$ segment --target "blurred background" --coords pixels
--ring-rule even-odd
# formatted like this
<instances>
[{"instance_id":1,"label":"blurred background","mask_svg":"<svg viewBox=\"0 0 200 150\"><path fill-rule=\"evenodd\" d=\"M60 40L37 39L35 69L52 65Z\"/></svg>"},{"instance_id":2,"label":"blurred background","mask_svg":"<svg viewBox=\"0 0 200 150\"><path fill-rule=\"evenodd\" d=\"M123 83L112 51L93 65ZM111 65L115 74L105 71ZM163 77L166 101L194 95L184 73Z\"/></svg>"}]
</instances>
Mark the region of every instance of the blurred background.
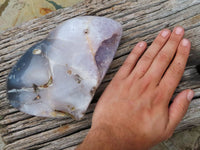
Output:
<instances>
[{"instance_id":1,"label":"blurred background","mask_svg":"<svg viewBox=\"0 0 200 150\"><path fill-rule=\"evenodd\" d=\"M63 8L73 5L83 0L0 0L0 32L1 32L13 26L22 24L22 23L32 19L40 17L58 9Z\"/></svg>"}]
</instances>

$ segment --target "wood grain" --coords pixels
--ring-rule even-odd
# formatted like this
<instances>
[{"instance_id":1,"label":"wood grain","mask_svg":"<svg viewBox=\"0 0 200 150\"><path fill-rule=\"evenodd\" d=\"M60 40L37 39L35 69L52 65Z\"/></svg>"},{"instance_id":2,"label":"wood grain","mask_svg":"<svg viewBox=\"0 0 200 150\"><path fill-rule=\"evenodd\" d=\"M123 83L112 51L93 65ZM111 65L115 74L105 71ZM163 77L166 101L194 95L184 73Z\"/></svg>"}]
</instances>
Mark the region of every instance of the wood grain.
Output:
<instances>
[{"instance_id":1,"label":"wood grain","mask_svg":"<svg viewBox=\"0 0 200 150\"><path fill-rule=\"evenodd\" d=\"M92 113L95 107L95 104L91 105L85 117L80 121L75 121L70 118L56 118L58 119L35 117L31 116L18 111L9 105L6 95L6 78L11 68L16 62L25 52L29 48L46 37L48 33L56 27L60 23L75 16L86 15L93 15L109 17L121 23L123 27L123 36L119 48L111 65L102 83L96 92L93 103L97 101L102 92L113 77L134 46L138 41L145 40L150 45L153 40L161 29L166 28L172 28L178 25L185 27L185 37L190 39L192 42L192 50L182 79L175 93L176 94L184 89L191 88L196 92L193 100L186 115L176 129L177 132L193 126L200 125L200 47L199 39L200 39L200 0L137 0L87 0L74 6L59 10L46 15L46 16L28 22L22 25L6 31L0 34L0 134L5 144L4 149L8 150L19 149L65 149L70 150L75 148L83 139L90 128Z\"/></svg>"}]
</instances>

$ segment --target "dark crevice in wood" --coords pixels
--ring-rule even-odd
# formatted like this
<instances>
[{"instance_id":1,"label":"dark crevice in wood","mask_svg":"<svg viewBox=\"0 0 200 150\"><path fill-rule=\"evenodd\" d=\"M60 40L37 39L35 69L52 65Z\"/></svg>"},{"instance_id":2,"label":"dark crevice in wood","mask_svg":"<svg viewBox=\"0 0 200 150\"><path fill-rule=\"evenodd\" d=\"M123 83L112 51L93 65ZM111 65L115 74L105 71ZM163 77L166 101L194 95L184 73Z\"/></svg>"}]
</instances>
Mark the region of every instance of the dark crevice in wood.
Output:
<instances>
[{"instance_id":1,"label":"dark crevice in wood","mask_svg":"<svg viewBox=\"0 0 200 150\"><path fill-rule=\"evenodd\" d=\"M59 138L62 138L66 136L71 136L69 135L75 134L83 130L88 129L90 128L90 124L89 126L81 128L79 128L79 129L74 131L70 133L65 133L67 134L57 136L53 138L47 139L43 142L42 140L42 142L38 142L37 145L43 144L46 143L51 142ZM31 136L34 135L33 133ZM35 145L30 145L33 146ZM47 129L46 131L48 131ZM41 131L40 133L42 133ZM37 134L39 134L38 132ZM15 140L14 142L16 142Z\"/></svg>"},{"instance_id":2,"label":"dark crevice in wood","mask_svg":"<svg viewBox=\"0 0 200 150\"><path fill-rule=\"evenodd\" d=\"M150 34L157 33L159 31L161 31L159 30L163 28L163 24L160 23L156 25L160 25L156 27L154 31L149 31L152 33L146 32L145 32L132 36L130 37L132 38L128 38L125 40L124 38L123 43L124 44L126 44L130 41L135 39L136 38L142 38ZM153 26L154 28L154 25Z\"/></svg>"},{"instance_id":3,"label":"dark crevice in wood","mask_svg":"<svg viewBox=\"0 0 200 150\"><path fill-rule=\"evenodd\" d=\"M0 115L4 118L9 115L16 114L14 113L19 113L20 111L16 109L16 111L10 112L2 115ZM0 107L0 111L1 110L5 109L5 106L4 108ZM11 105L10 108L13 108ZM9 109L8 107L7 109ZM1 120L2 120L2 119L1 118Z\"/></svg>"},{"instance_id":4,"label":"dark crevice in wood","mask_svg":"<svg viewBox=\"0 0 200 150\"><path fill-rule=\"evenodd\" d=\"M19 138L16 137L14 140L6 142L9 143L7 144L15 142L22 139L27 138L31 136L32 136L45 132L55 129L62 126L66 124L66 123L65 123L55 126L52 127L47 129L38 131L34 133L23 136ZM10 135L13 135L11 134L16 133L20 131L25 130L36 126L32 126L30 127L26 127L19 130L13 131L15 132L10 132L7 134L3 135L3 137ZM71 122L67 122L68 125L69 124L73 124L73 122L76 122L72 120Z\"/></svg>"},{"instance_id":5,"label":"dark crevice in wood","mask_svg":"<svg viewBox=\"0 0 200 150\"><path fill-rule=\"evenodd\" d=\"M113 60L116 60L122 57L129 55L132 50L129 50L129 51L115 57L114 58ZM120 63L119 67L121 65ZM127 46L127 48L128 48L128 47ZM133 49L133 48L132 47L132 49ZM113 69L113 68L112 67L112 69Z\"/></svg>"},{"instance_id":6,"label":"dark crevice in wood","mask_svg":"<svg viewBox=\"0 0 200 150\"><path fill-rule=\"evenodd\" d=\"M120 67L115 67L109 70L105 77L112 74L115 74L122 65L118 66Z\"/></svg>"},{"instance_id":7,"label":"dark crevice in wood","mask_svg":"<svg viewBox=\"0 0 200 150\"><path fill-rule=\"evenodd\" d=\"M167 0L165 0L151 4L148 5L148 4L144 6L142 5L137 8L135 6L135 9L131 10L131 12L126 13L127 9L125 9L125 12L121 12L119 16L118 14L115 18L114 16L113 19L122 18L132 13L134 13L142 11L143 13L143 11L149 9L147 8L152 8L152 7L161 5L163 3L167 2Z\"/></svg>"},{"instance_id":8,"label":"dark crevice in wood","mask_svg":"<svg viewBox=\"0 0 200 150\"><path fill-rule=\"evenodd\" d=\"M42 148L44 148L49 145L51 144L47 143L49 144L45 143L47 144L38 145L34 145L29 147L28 150L38 150Z\"/></svg>"},{"instance_id":9,"label":"dark crevice in wood","mask_svg":"<svg viewBox=\"0 0 200 150\"><path fill-rule=\"evenodd\" d=\"M19 122L19 121L23 121L23 120L32 118L34 116L27 116L21 119L16 120L12 122L11 122L3 125L8 125L6 126ZM14 112L13 114L15 114Z\"/></svg>"},{"instance_id":10,"label":"dark crevice in wood","mask_svg":"<svg viewBox=\"0 0 200 150\"><path fill-rule=\"evenodd\" d=\"M1 75L2 73L10 70L10 68L2 68L4 69L0 70L0 78L7 76L8 75L3 74L5 75Z\"/></svg>"},{"instance_id":11,"label":"dark crevice in wood","mask_svg":"<svg viewBox=\"0 0 200 150\"><path fill-rule=\"evenodd\" d=\"M91 126L87 126L89 127L86 127L80 130L77 130L77 131L70 134L66 135L62 137L59 138L69 137L70 136L78 133L85 130L89 130ZM73 144L69 145L65 146L67 147L62 147L62 149L70 147L77 146L77 144ZM53 140L51 141L45 142L48 143L53 142ZM80 144L80 143L81 142L77 143ZM46 147L44 146L43 146L44 148ZM42 144L43 144L43 143L42 142ZM44 142L44 144L45 144L45 143Z\"/></svg>"},{"instance_id":12,"label":"dark crevice in wood","mask_svg":"<svg viewBox=\"0 0 200 150\"><path fill-rule=\"evenodd\" d=\"M136 25L134 25L128 28L125 28L126 32L130 31L129 30L129 29L133 29L142 25L147 24L151 22L152 22L152 20L149 21L143 22L142 22ZM192 16L194 15L192 15L186 18L182 18L184 19L177 21L173 20L173 24L172 22L170 25L171 26L178 23L179 22L180 22L189 18ZM175 15L175 14L179 14L178 13L183 11L184 10L185 12L185 9L181 9L183 10L178 11L175 13L174 13L167 15L168 18ZM163 17L153 19L153 22L154 21L161 20L166 18L166 16L161 16ZM197 5L193 5L186 8L187 9L188 9L194 6L195 6ZM168 22L166 26L169 26L169 23ZM127 22L131 21L131 19L129 20L127 20ZM148 28L151 28L151 26L148 26ZM153 24L152 28L154 26ZM158 30L160 30L159 28Z\"/></svg>"},{"instance_id":13,"label":"dark crevice in wood","mask_svg":"<svg viewBox=\"0 0 200 150\"><path fill-rule=\"evenodd\" d=\"M200 64L199 64L195 67L199 75L200 73Z\"/></svg>"},{"instance_id":14,"label":"dark crevice in wood","mask_svg":"<svg viewBox=\"0 0 200 150\"><path fill-rule=\"evenodd\" d=\"M105 9L109 9L115 6L117 6L123 3L124 2L120 3L113 4L109 6L100 8L91 12L90 11L90 15L96 15L96 13L98 13L105 10Z\"/></svg>"},{"instance_id":15,"label":"dark crevice in wood","mask_svg":"<svg viewBox=\"0 0 200 150\"><path fill-rule=\"evenodd\" d=\"M3 85L6 81L6 79L4 79L0 81L0 87L2 83ZM2 77L3 77L3 76L2 75Z\"/></svg>"},{"instance_id":16,"label":"dark crevice in wood","mask_svg":"<svg viewBox=\"0 0 200 150\"><path fill-rule=\"evenodd\" d=\"M23 47L28 45L32 45L38 42L42 41L42 39L36 39L34 40L33 40L28 43L25 44L27 45L23 45L15 48L9 51L5 51L7 52L3 54L1 54L0 58L3 57L5 57L7 54L9 56L11 52L17 53L16 52L16 50L19 49L23 48ZM13 46L13 44L10 44L3 47L0 47L0 49L6 49ZM34 38L31 37L29 38L25 38L27 39L22 42L30 41L29 40ZM14 43L14 45L20 44L21 42L20 40L18 43ZM45 34L43 35L48 35L46 34ZM38 36L40 36L39 34Z\"/></svg>"},{"instance_id":17,"label":"dark crevice in wood","mask_svg":"<svg viewBox=\"0 0 200 150\"><path fill-rule=\"evenodd\" d=\"M200 25L200 23L197 24L189 26L191 27L186 27L185 30L186 31L192 30L199 27Z\"/></svg>"}]
</instances>

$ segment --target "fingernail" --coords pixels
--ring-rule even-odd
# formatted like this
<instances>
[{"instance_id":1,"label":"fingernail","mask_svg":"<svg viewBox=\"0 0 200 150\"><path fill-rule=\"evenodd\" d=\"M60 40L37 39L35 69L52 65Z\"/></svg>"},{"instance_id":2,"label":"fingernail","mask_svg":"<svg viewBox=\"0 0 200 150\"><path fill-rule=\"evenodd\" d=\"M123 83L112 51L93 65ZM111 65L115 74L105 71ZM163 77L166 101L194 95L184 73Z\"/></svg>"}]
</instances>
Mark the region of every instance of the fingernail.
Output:
<instances>
[{"instance_id":1,"label":"fingernail","mask_svg":"<svg viewBox=\"0 0 200 150\"><path fill-rule=\"evenodd\" d=\"M188 46L189 42L187 39L183 39L182 42L183 47L184 46Z\"/></svg>"},{"instance_id":2,"label":"fingernail","mask_svg":"<svg viewBox=\"0 0 200 150\"><path fill-rule=\"evenodd\" d=\"M161 36L165 38L166 37L168 37L166 36L170 33L169 32L168 30L164 30L163 32L162 30Z\"/></svg>"},{"instance_id":3,"label":"fingernail","mask_svg":"<svg viewBox=\"0 0 200 150\"><path fill-rule=\"evenodd\" d=\"M194 92L191 90L190 90L187 95L188 102L189 101L191 101L194 96Z\"/></svg>"},{"instance_id":4,"label":"fingernail","mask_svg":"<svg viewBox=\"0 0 200 150\"><path fill-rule=\"evenodd\" d=\"M183 32L183 28L179 27L178 26L175 30L175 33L178 35L182 33Z\"/></svg>"},{"instance_id":5,"label":"fingernail","mask_svg":"<svg viewBox=\"0 0 200 150\"><path fill-rule=\"evenodd\" d=\"M142 41L143 42L139 42L138 45L140 47L144 47L145 43Z\"/></svg>"}]
</instances>

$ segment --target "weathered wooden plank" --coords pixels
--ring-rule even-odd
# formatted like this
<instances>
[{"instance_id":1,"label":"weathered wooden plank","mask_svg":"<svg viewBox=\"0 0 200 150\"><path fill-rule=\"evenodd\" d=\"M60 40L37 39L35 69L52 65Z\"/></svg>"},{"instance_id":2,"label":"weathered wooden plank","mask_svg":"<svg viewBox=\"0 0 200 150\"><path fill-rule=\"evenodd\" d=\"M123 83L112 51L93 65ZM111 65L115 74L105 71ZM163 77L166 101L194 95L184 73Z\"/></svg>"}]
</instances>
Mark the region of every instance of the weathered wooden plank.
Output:
<instances>
[{"instance_id":1,"label":"weathered wooden plank","mask_svg":"<svg viewBox=\"0 0 200 150\"><path fill-rule=\"evenodd\" d=\"M58 139L64 136L71 135L69 134L75 133L80 130L82 130L90 127L91 121L91 115L88 115L89 118L84 119L78 122L71 123L68 123L57 128L54 128L50 130L46 130L42 132L38 132L38 134L33 135L26 137L23 138L13 142L5 146L5 149L14 149L18 150L30 148L37 146L41 144L46 143L48 144L49 141L54 141L55 144L55 146L58 141L55 141ZM41 138L42 137L46 140L41 140ZM68 143L69 145L70 146L74 146L72 145ZM86 134L83 134L80 138L84 135ZM22 132L24 132L23 130ZM17 134L16 136L18 136ZM61 138L60 140L62 140ZM71 140L70 138L69 140ZM74 142L73 140L72 142Z\"/></svg>"},{"instance_id":2,"label":"weathered wooden plank","mask_svg":"<svg viewBox=\"0 0 200 150\"><path fill-rule=\"evenodd\" d=\"M50 150L61 149L67 148L72 146L80 144L83 140L83 139L87 134L89 130L90 129L85 129L87 130L83 130L72 135L67 137L61 138L50 143L47 143L50 145L43 147L45 148L41 148L41 150L45 150L46 149Z\"/></svg>"},{"instance_id":3,"label":"weathered wooden plank","mask_svg":"<svg viewBox=\"0 0 200 150\"><path fill-rule=\"evenodd\" d=\"M71 147L66 148L63 150L75 150L77 146L73 146Z\"/></svg>"},{"instance_id":4,"label":"weathered wooden plank","mask_svg":"<svg viewBox=\"0 0 200 150\"><path fill-rule=\"evenodd\" d=\"M121 23L124 31L119 48L104 80L98 89L93 102L97 101L102 92L105 88L134 46L138 41L143 40L147 41L149 46L160 30L166 27L171 29L175 26L180 25L186 29L186 37L192 41L192 49L187 66L181 81L175 93L177 93L186 88L191 88L195 90L195 100L193 100L186 115L175 131L182 130L192 126L200 125L200 120L198 119L200 116L199 110L200 104L200 76L198 66L200 63L200 46L199 42L200 36L200 0L140 0L136 1L120 0L96 0L80 3L72 7L56 11L41 18L36 19L26 23L21 26L12 29L0 34L0 134L3 140L6 144L5 149L69 149L74 149L75 145L79 144L87 133L91 123L92 112L94 108L94 104L89 110L84 119L80 121L74 121L70 118L57 119L47 118L33 117L18 111L9 105L8 101L6 98L6 78L11 68L25 51L34 44L46 37L49 32L56 27L56 25L70 18L80 15L93 15L104 16L115 19Z\"/></svg>"},{"instance_id":5,"label":"weathered wooden plank","mask_svg":"<svg viewBox=\"0 0 200 150\"><path fill-rule=\"evenodd\" d=\"M70 131L71 134L70 128L73 129L73 133L74 132L81 130L81 128L88 128L90 127L91 119L92 114L91 113L93 110L95 105L91 105L87 112L87 115L80 121L76 121L70 118L71 117L59 118L49 118L33 117L29 115L26 115L30 117L29 118L25 118L21 119L23 115L20 115L16 117L22 120L11 122L10 121L12 117L9 116L21 114L21 112L12 114L7 116L6 117L4 122L1 122L1 125L6 125L6 130L1 131L1 136L3 136L6 143L11 143L17 140L22 140L26 139L30 140L30 136L38 134L44 134L48 140L50 135L51 137L54 132L54 130L59 131L63 130ZM35 140L35 142L32 141L32 145L33 144L40 142ZM83 125L82 126L78 128L76 126L79 124ZM54 137L56 138L57 137L54 133ZM62 133L58 133L60 137L60 135ZM74 130L74 125L76 127ZM50 131L52 134L49 134ZM19 116L22 116L21 118ZM48 132L47 136L46 134Z\"/></svg>"}]
</instances>

